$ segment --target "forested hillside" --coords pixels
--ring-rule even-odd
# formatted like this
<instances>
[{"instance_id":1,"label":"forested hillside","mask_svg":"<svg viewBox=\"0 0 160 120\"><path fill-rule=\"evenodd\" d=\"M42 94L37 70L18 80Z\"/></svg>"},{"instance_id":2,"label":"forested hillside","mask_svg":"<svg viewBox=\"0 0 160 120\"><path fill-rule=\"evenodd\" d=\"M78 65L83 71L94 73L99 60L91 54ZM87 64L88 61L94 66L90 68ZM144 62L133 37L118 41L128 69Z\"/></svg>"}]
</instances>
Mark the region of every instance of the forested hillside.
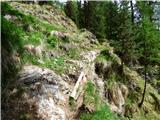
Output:
<instances>
[{"instance_id":1,"label":"forested hillside","mask_svg":"<svg viewBox=\"0 0 160 120\"><path fill-rule=\"evenodd\" d=\"M115 0L111 1L85 1L80 0L76 1L33 1L11 2L1 2L1 83L1 118L4 120L160 120L160 2L156 1L119 1Z\"/></svg>"}]
</instances>

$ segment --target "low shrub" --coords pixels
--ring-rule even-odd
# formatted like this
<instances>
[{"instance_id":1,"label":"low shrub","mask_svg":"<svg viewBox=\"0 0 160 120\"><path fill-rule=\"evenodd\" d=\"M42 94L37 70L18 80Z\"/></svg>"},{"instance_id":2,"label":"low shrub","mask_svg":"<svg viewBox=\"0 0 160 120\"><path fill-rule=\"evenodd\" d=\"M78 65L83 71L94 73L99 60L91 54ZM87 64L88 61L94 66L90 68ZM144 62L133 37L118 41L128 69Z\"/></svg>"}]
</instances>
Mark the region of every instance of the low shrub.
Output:
<instances>
[{"instance_id":1,"label":"low shrub","mask_svg":"<svg viewBox=\"0 0 160 120\"><path fill-rule=\"evenodd\" d=\"M56 47L58 41L57 37L53 36L49 36L47 40L47 41L52 47Z\"/></svg>"}]
</instances>

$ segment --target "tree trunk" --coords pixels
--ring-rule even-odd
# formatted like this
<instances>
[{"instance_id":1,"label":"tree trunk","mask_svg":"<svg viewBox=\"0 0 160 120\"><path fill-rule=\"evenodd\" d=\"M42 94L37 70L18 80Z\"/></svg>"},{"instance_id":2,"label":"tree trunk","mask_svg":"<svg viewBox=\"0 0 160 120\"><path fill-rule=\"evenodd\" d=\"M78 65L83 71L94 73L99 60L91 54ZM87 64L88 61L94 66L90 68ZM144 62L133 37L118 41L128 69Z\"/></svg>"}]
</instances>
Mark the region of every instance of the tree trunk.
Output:
<instances>
[{"instance_id":1,"label":"tree trunk","mask_svg":"<svg viewBox=\"0 0 160 120\"><path fill-rule=\"evenodd\" d=\"M147 55L146 51L147 53L146 48L146 44L144 40L144 55L145 59L144 64L144 70L145 68L144 72L145 76L144 77L145 81L144 88L141 101L139 104L139 107L142 107L144 101L145 95L147 84L147 78L146 74L147 70Z\"/></svg>"},{"instance_id":2,"label":"tree trunk","mask_svg":"<svg viewBox=\"0 0 160 120\"><path fill-rule=\"evenodd\" d=\"M130 1L131 13L131 18L132 26L132 30L133 32L134 22L134 8L132 0ZM133 67L133 63L132 59L133 61L133 56L130 56L130 60L129 60L131 64L130 68L131 67ZM133 46L132 48L129 48L133 50Z\"/></svg>"},{"instance_id":3,"label":"tree trunk","mask_svg":"<svg viewBox=\"0 0 160 120\"><path fill-rule=\"evenodd\" d=\"M153 22L153 18L152 18L154 13L153 12L153 7L152 6L153 2L151 1L149 1L150 13L150 17L149 15L150 21L151 22Z\"/></svg>"},{"instance_id":4,"label":"tree trunk","mask_svg":"<svg viewBox=\"0 0 160 120\"><path fill-rule=\"evenodd\" d=\"M131 9L131 17L132 25L134 25L134 15L133 4L132 0L130 1Z\"/></svg>"},{"instance_id":5,"label":"tree trunk","mask_svg":"<svg viewBox=\"0 0 160 120\"><path fill-rule=\"evenodd\" d=\"M87 29L89 28L89 16L90 18L89 13L89 2L88 2L85 0L84 1L84 24Z\"/></svg>"},{"instance_id":6,"label":"tree trunk","mask_svg":"<svg viewBox=\"0 0 160 120\"><path fill-rule=\"evenodd\" d=\"M147 83L147 78L146 73L147 69L147 65L145 65L145 81L144 88L141 101L139 104L139 107L142 107L144 100L146 91Z\"/></svg>"},{"instance_id":7,"label":"tree trunk","mask_svg":"<svg viewBox=\"0 0 160 120\"><path fill-rule=\"evenodd\" d=\"M72 19L73 21L74 17L73 19L73 15L72 11L73 13L72 6L72 1L67 0L66 6L65 7L66 15Z\"/></svg>"}]
</instances>

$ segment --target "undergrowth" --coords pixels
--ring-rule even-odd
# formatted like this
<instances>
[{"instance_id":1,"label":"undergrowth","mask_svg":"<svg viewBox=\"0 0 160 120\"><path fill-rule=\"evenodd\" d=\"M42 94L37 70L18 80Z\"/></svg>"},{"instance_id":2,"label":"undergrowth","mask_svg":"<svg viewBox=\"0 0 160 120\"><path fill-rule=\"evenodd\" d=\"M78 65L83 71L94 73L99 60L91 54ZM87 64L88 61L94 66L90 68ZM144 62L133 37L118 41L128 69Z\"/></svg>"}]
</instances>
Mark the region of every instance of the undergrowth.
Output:
<instances>
[{"instance_id":1,"label":"undergrowth","mask_svg":"<svg viewBox=\"0 0 160 120\"><path fill-rule=\"evenodd\" d=\"M49 36L47 40L47 41L52 47L56 47L56 46L58 42L58 38L54 36Z\"/></svg>"},{"instance_id":2,"label":"undergrowth","mask_svg":"<svg viewBox=\"0 0 160 120\"><path fill-rule=\"evenodd\" d=\"M95 108L98 108L98 104L100 100L98 97L98 92L95 85L90 81L88 82L87 83L85 87L85 88L84 103L86 104L90 104L94 105Z\"/></svg>"},{"instance_id":3,"label":"undergrowth","mask_svg":"<svg viewBox=\"0 0 160 120\"><path fill-rule=\"evenodd\" d=\"M113 73L109 75L108 79L105 80L105 84L109 90L111 87L112 87L115 82L121 81L121 80L120 76L115 73Z\"/></svg>"},{"instance_id":4,"label":"undergrowth","mask_svg":"<svg viewBox=\"0 0 160 120\"><path fill-rule=\"evenodd\" d=\"M13 23L9 21L7 21L2 15L1 17L1 22L3 23L1 27L2 31L2 33L1 34L3 39L2 40L2 46L9 52L14 51L12 50L19 51L21 49L22 49L24 42L23 43L23 38L25 34L21 28L17 26Z\"/></svg>"},{"instance_id":5,"label":"undergrowth","mask_svg":"<svg viewBox=\"0 0 160 120\"><path fill-rule=\"evenodd\" d=\"M89 104L87 105L93 105L95 107L95 111L92 113L84 113L82 114L80 119L83 120L125 120L122 118L117 116L116 114L112 113L107 104L106 106L106 103L103 103L98 94L98 92L96 86L90 81L88 82L87 82L85 90L84 103L85 105Z\"/></svg>"},{"instance_id":6,"label":"undergrowth","mask_svg":"<svg viewBox=\"0 0 160 120\"><path fill-rule=\"evenodd\" d=\"M55 58L45 59L43 64L40 65L43 67L45 67L50 68L50 69L55 71L56 73L62 75L60 74L64 74L67 69L68 66L67 65L65 62L64 58L62 57L59 57Z\"/></svg>"},{"instance_id":7,"label":"undergrowth","mask_svg":"<svg viewBox=\"0 0 160 120\"><path fill-rule=\"evenodd\" d=\"M69 49L69 50L67 54L68 57L72 59L78 59L79 58L79 54L77 48L73 48Z\"/></svg>"},{"instance_id":8,"label":"undergrowth","mask_svg":"<svg viewBox=\"0 0 160 120\"><path fill-rule=\"evenodd\" d=\"M86 113L82 114L81 119L82 120L124 120L124 119L111 112L108 106L104 104L100 106L99 110L96 110L94 113L90 114Z\"/></svg>"}]
</instances>

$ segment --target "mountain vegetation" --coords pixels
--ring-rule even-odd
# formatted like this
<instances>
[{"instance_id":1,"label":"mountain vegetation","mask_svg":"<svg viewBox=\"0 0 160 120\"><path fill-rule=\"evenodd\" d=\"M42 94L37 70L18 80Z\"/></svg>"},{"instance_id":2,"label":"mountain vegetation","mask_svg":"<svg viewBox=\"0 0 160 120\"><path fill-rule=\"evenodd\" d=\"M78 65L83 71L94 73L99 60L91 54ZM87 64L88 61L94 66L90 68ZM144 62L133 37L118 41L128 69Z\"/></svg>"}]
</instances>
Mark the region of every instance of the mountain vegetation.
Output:
<instances>
[{"instance_id":1,"label":"mountain vegetation","mask_svg":"<svg viewBox=\"0 0 160 120\"><path fill-rule=\"evenodd\" d=\"M1 73L1 98L2 119L7 120L15 119L16 120L160 120L160 11L160 1L119 1L115 0L111 1L86 1L88 0L68 1L65 2L59 1L32 1L10 2L1 2L1 64L2 68Z\"/></svg>"}]
</instances>

